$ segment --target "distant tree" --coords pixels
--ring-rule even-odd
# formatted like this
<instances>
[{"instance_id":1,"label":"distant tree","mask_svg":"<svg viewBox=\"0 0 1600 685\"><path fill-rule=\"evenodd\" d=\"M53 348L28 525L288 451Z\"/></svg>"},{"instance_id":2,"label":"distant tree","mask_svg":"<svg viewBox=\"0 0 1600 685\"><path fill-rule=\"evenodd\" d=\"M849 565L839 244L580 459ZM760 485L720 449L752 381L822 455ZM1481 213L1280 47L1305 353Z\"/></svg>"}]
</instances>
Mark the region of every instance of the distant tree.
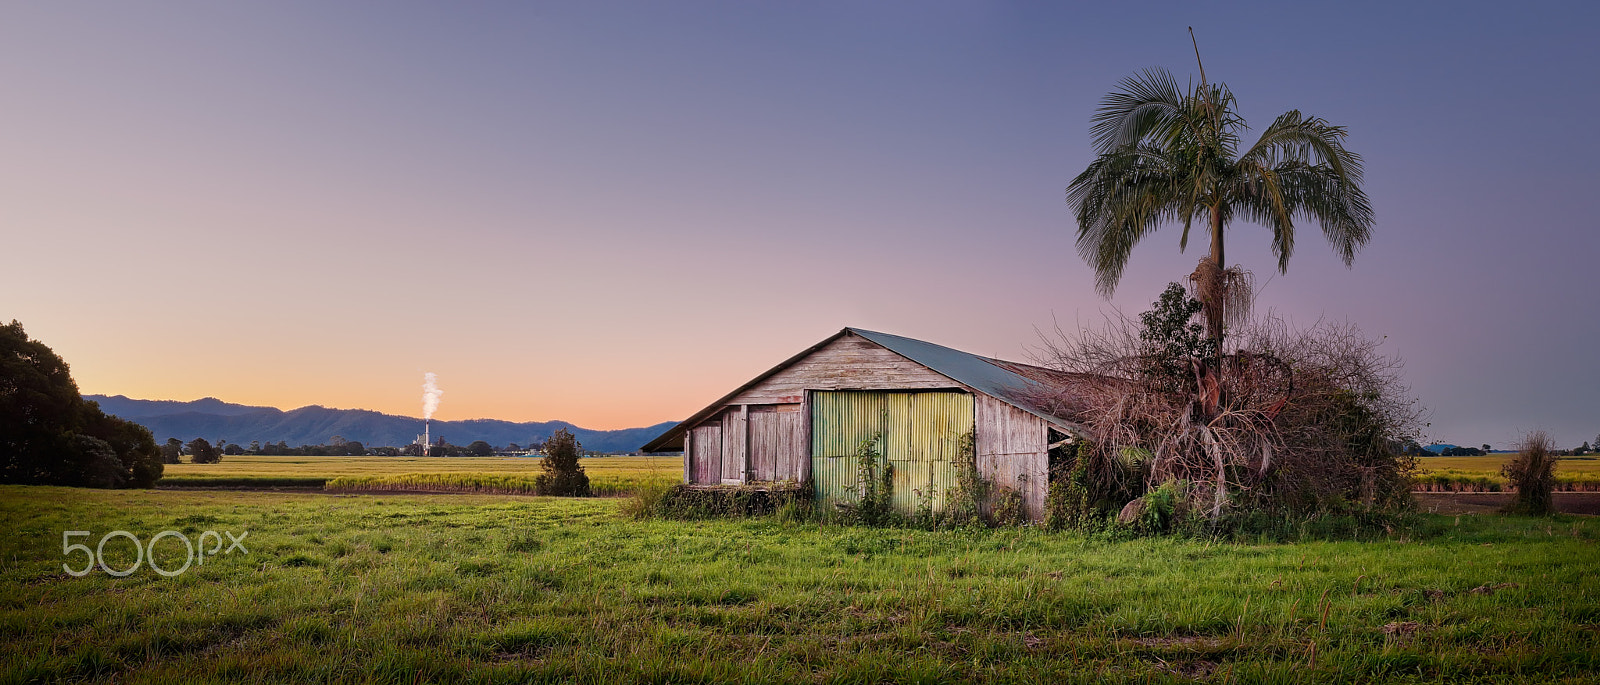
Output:
<instances>
[{"instance_id":1,"label":"distant tree","mask_svg":"<svg viewBox=\"0 0 1600 685\"><path fill-rule=\"evenodd\" d=\"M181 463L181 458L183 451L183 442L176 438L169 438L161 447L164 464L176 464Z\"/></svg>"},{"instance_id":2,"label":"distant tree","mask_svg":"<svg viewBox=\"0 0 1600 685\"><path fill-rule=\"evenodd\" d=\"M507 451L521 451L522 448L515 442L512 442L507 445Z\"/></svg>"},{"instance_id":3,"label":"distant tree","mask_svg":"<svg viewBox=\"0 0 1600 685\"><path fill-rule=\"evenodd\" d=\"M150 487L162 475L162 454L147 428L104 413L95 402L84 400L70 374L68 365L45 344L28 337L19 321L0 327L0 483L37 484L102 487Z\"/></svg>"},{"instance_id":4,"label":"distant tree","mask_svg":"<svg viewBox=\"0 0 1600 685\"><path fill-rule=\"evenodd\" d=\"M227 443L222 449L222 453L225 455L241 455L245 453L245 450L240 445L233 443Z\"/></svg>"},{"instance_id":5,"label":"distant tree","mask_svg":"<svg viewBox=\"0 0 1600 685\"><path fill-rule=\"evenodd\" d=\"M192 462L198 464L212 464L221 462L221 453L204 438L195 438L187 444L191 457Z\"/></svg>"},{"instance_id":6,"label":"distant tree","mask_svg":"<svg viewBox=\"0 0 1600 685\"><path fill-rule=\"evenodd\" d=\"M261 450L261 446L259 441L253 440L250 445L247 449L246 454L259 454Z\"/></svg>"},{"instance_id":7,"label":"distant tree","mask_svg":"<svg viewBox=\"0 0 1600 685\"><path fill-rule=\"evenodd\" d=\"M489 456L493 455L495 451L494 447L485 441L481 440L477 440L468 445L467 452L473 456Z\"/></svg>"},{"instance_id":8,"label":"distant tree","mask_svg":"<svg viewBox=\"0 0 1600 685\"><path fill-rule=\"evenodd\" d=\"M535 487L539 495L574 496L586 497L590 495L590 482L579 461L582 450L581 444L573 434L563 427L557 430L546 442L546 454L541 463L542 473L536 478Z\"/></svg>"},{"instance_id":9,"label":"distant tree","mask_svg":"<svg viewBox=\"0 0 1600 685\"><path fill-rule=\"evenodd\" d=\"M1584 455L1591 451L1590 443L1585 442L1578 448L1575 454L1580 455Z\"/></svg>"},{"instance_id":10,"label":"distant tree","mask_svg":"<svg viewBox=\"0 0 1600 685\"><path fill-rule=\"evenodd\" d=\"M1481 449L1484 453L1488 453L1492 451L1491 445L1487 444L1482 444Z\"/></svg>"}]
</instances>

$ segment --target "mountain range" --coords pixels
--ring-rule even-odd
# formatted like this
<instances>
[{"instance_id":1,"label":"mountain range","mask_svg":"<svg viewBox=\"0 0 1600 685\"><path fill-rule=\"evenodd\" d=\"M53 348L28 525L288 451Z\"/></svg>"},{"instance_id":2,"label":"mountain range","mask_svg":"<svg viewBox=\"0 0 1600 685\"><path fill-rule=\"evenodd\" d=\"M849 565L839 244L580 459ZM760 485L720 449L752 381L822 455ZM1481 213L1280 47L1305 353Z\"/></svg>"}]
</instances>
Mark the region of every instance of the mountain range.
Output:
<instances>
[{"instance_id":1,"label":"mountain range","mask_svg":"<svg viewBox=\"0 0 1600 685\"><path fill-rule=\"evenodd\" d=\"M85 399L98 402L103 411L148 427L159 443L174 437L186 442L197 437L246 445L255 440L264 443L287 442L290 446L326 444L333 435L369 446L401 446L412 443L423 427L421 419L356 409L333 409L314 405L291 410L228 403L212 397L187 402L133 399L120 395L84 395ZM480 439L496 446L542 442L560 427L570 430L587 450L617 453L632 452L675 424L671 421L647 427L613 430L588 430L563 421L535 422L516 422L488 419L431 422L431 435L435 438L444 437L450 444L465 445Z\"/></svg>"}]
</instances>

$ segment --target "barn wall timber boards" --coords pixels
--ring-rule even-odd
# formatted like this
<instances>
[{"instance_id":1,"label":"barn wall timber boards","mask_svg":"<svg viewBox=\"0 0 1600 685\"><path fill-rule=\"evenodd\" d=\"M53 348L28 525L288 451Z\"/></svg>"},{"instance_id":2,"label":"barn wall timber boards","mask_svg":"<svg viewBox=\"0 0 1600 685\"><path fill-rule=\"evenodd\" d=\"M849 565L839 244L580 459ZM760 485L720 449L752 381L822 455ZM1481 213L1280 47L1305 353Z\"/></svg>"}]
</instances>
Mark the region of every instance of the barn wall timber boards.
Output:
<instances>
[{"instance_id":1,"label":"barn wall timber boards","mask_svg":"<svg viewBox=\"0 0 1600 685\"><path fill-rule=\"evenodd\" d=\"M805 390L871 390L954 389L960 385L950 379L883 347L852 334L843 336L800 360L739 393L727 404L758 404L800 402Z\"/></svg>"},{"instance_id":2,"label":"barn wall timber boards","mask_svg":"<svg viewBox=\"0 0 1600 685\"><path fill-rule=\"evenodd\" d=\"M690 438L690 449L686 450L686 458L691 460L691 482L699 484L718 484L722 477L722 428L720 420L695 427Z\"/></svg>"},{"instance_id":3,"label":"barn wall timber boards","mask_svg":"<svg viewBox=\"0 0 1600 685\"><path fill-rule=\"evenodd\" d=\"M645 445L644 451L684 450L685 481L698 484L741 483L792 480L811 483L823 506L855 498L855 451L862 439L878 433L884 462L893 466L892 500L896 509L912 514L926 499L940 509L946 492L953 490L961 435L972 431L980 475L999 486L1018 490L1032 519L1043 519L1048 482L1048 446L1051 436L1082 435L1079 427L1024 400L1041 387L1058 393L1070 387L1068 374L978 356L910 338L847 328L770 369Z\"/></svg>"},{"instance_id":4,"label":"barn wall timber boards","mask_svg":"<svg viewBox=\"0 0 1600 685\"><path fill-rule=\"evenodd\" d=\"M1044 421L1007 403L981 394L975 404L975 443L979 475L997 486L1015 489L1022 495L1029 517L1034 520L1044 520L1045 500L1048 490L1048 427Z\"/></svg>"},{"instance_id":5,"label":"barn wall timber boards","mask_svg":"<svg viewBox=\"0 0 1600 685\"><path fill-rule=\"evenodd\" d=\"M801 480L799 463L805 453L805 440L802 434L801 403L749 405L749 447L754 481L772 481L788 479Z\"/></svg>"}]
</instances>

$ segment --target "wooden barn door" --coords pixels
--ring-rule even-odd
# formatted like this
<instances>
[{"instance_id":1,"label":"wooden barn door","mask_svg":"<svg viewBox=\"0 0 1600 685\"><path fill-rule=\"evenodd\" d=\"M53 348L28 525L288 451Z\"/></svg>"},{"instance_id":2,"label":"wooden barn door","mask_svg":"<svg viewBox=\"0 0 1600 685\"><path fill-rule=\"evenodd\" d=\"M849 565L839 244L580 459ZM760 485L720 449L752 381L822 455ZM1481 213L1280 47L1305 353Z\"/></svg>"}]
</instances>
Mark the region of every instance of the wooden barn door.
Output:
<instances>
[{"instance_id":1,"label":"wooden barn door","mask_svg":"<svg viewBox=\"0 0 1600 685\"><path fill-rule=\"evenodd\" d=\"M897 512L912 516L925 498L931 501L936 511L942 510L945 495L955 484L955 461L959 456L961 436L973 429L973 396L955 391L915 392L816 391L812 395L812 475L818 503L829 508L836 502L855 502L858 464L854 454L861 443L877 434L880 462L892 468L892 501Z\"/></svg>"},{"instance_id":2,"label":"wooden barn door","mask_svg":"<svg viewBox=\"0 0 1600 685\"><path fill-rule=\"evenodd\" d=\"M700 484L715 484L720 482L722 475L722 428L720 420L713 419L692 429L690 440L692 453L691 470L692 483Z\"/></svg>"},{"instance_id":3,"label":"wooden barn door","mask_svg":"<svg viewBox=\"0 0 1600 685\"><path fill-rule=\"evenodd\" d=\"M749 445L754 480L761 481L799 480L799 464L803 451L803 439L800 408L800 404L769 404L749 406Z\"/></svg>"}]
</instances>

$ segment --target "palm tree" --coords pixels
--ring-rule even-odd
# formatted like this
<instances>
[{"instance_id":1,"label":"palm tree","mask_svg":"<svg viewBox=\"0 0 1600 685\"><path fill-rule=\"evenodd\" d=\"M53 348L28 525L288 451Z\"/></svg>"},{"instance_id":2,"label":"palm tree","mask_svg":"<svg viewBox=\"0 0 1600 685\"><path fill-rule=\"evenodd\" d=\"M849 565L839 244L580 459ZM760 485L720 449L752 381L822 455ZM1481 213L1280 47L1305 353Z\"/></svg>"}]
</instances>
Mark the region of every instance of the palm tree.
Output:
<instances>
[{"instance_id":1,"label":"palm tree","mask_svg":"<svg viewBox=\"0 0 1600 685\"><path fill-rule=\"evenodd\" d=\"M1210 230L1210 253L1193 275L1210 336L1220 352L1224 325L1247 314L1249 292L1235 285L1243 272L1224 268L1224 235L1234 217L1266 226L1272 233L1272 250L1283 273L1295 246L1295 219L1316 221L1347 267L1370 235L1374 213L1361 185L1361 157L1343 148L1346 130L1293 109L1279 116L1247 150L1238 150L1246 122L1236 113L1234 96L1224 84L1207 85L1202 66L1200 87L1184 90L1169 72L1157 68L1126 79L1102 100L1091 130L1098 157L1066 189L1078 223L1077 249L1096 272L1098 290L1107 297L1114 291L1135 244L1165 223L1181 223L1180 251L1186 249L1191 226L1198 217Z\"/></svg>"}]
</instances>

